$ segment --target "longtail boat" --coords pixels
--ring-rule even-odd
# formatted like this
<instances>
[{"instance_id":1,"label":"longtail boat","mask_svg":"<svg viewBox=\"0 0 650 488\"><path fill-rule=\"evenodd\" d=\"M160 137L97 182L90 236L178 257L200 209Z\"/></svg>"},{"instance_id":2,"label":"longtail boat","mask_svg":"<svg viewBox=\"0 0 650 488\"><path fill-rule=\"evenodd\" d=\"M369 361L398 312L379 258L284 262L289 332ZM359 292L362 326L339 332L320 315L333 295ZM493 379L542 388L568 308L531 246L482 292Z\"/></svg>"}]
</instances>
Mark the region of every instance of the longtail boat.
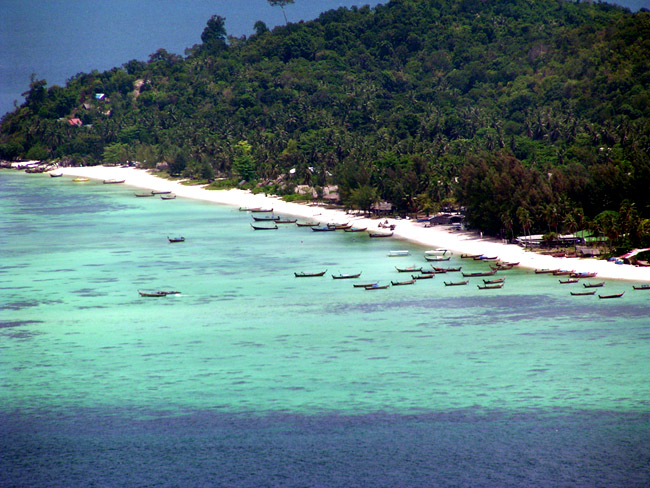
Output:
<instances>
[{"instance_id":1,"label":"longtail boat","mask_svg":"<svg viewBox=\"0 0 650 488\"><path fill-rule=\"evenodd\" d=\"M467 285L469 282L469 280L463 280L465 281L453 282L444 282L445 286L456 286Z\"/></svg>"},{"instance_id":2,"label":"longtail boat","mask_svg":"<svg viewBox=\"0 0 650 488\"><path fill-rule=\"evenodd\" d=\"M279 226L275 225L273 227L265 226L258 226L251 224L251 227L255 230L277 230Z\"/></svg>"},{"instance_id":3,"label":"longtail boat","mask_svg":"<svg viewBox=\"0 0 650 488\"><path fill-rule=\"evenodd\" d=\"M571 292L571 295L574 296L588 296L593 295L597 292L594 290L590 291L584 292Z\"/></svg>"},{"instance_id":4,"label":"longtail boat","mask_svg":"<svg viewBox=\"0 0 650 488\"><path fill-rule=\"evenodd\" d=\"M504 283L503 282L494 284L477 285L478 289L482 290L487 289L498 289L503 287L504 285Z\"/></svg>"},{"instance_id":5,"label":"longtail boat","mask_svg":"<svg viewBox=\"0 0 650 488\"><path fill-rule=\"evenodd\" d=\"M618 298L619 298L623 296L625 292L620 292L622 293L606 295L600 295L599 293L598 297L601 299Z\"/></svg>"},{"instance_id":6,"label":"longtail boat","mask_svg":"<svg viewBox=\"0 0 650 488\"><path fill-rule=\"evenodd\" d=\"M410 279L412 280L409 280L398 282L391 281L391 285L393 286L410 285L414 284L417 281L414 279Z\"/></svg>"},{"instance_id":7,"label":"longtail boat","mask_svg":"<svg viewBox=\"0 0 650 488\"><path fill-rule=\"evenodd\" d=\"M354 274L346 274L332 275L332 278L335 279L348 279L359 278L361 274L361 272Z\"/></svg>"},{"instance_id":8,"label":"longtail boat","mask_svg":"<svg viewBox=\"0 0 650 488\"><path fill-rule=\"evenodd\" d=\"M303 277L317 277L324 276L327 271L326 269L325 271L319 272L310 273L304 272L294 272L294 274L296 278Z\"/></svg>"}]
</instances>

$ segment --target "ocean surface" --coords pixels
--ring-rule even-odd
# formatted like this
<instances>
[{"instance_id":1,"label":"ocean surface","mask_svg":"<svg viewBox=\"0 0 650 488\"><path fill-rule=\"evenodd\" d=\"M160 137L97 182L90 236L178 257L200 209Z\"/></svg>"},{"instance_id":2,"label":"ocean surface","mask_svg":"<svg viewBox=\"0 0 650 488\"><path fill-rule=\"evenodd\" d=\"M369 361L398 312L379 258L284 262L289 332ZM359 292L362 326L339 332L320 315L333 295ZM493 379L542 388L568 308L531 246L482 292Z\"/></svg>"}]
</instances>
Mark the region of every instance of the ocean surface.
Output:
<instances>
[{"instance_id":1,"label":"ocean surface","mask_svg":"<svg viewBox=\"0 0 650 488\"><path fill-rule=\"evenodd\" d=\"M369 239L365 233L317 232L287 224L276 231L253 231L250 214L231 207L180 199L134 198L134 188L0 170L0 487L94 486L227 487L643 487L650 483L650 292L634 291L630 283L608 281L598 293L626 292L621 299L600 300L595 296L570 296L583 286L560 284L558 278L515 269L497 274L507 278L501 290L478 290L483 278L471 278L469 286L445 286L443 281L460 281L460 273L441 274L413 285L370 291L353 288L352 283L403 281L411 276L395 269L412 265L427 267L422 248L390 239ZM488 270L487 263L454 257L442 266L462 266L466 272ZM181 294L159 298L140 297L138 290L175 289ZM359 280L332 280L331 274L360 272ZM294 272L328 272L320 278L295 278ZM409 257L388 258L389 250L410 249ZM186 242L169 244L167 237L184 235Z\"/></svg>"}]
</instances>

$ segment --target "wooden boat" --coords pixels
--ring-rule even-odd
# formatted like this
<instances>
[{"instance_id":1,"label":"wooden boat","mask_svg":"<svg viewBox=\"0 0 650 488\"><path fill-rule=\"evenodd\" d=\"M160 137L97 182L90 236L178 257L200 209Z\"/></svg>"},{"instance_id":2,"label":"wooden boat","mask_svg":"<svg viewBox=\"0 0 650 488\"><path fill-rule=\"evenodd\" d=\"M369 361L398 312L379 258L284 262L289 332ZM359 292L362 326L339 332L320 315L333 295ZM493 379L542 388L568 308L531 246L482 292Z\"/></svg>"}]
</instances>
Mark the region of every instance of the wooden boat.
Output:
<instances>
[{"instance_id":1,"label":"wooden boat","mask_svg":"<svg viewBox=\"0 0 650 488\"><path fill-rule=\"evenodd\" d=\"M279 226L275 225L273 227L263 226L258 226L251 224L251 227L255 230L277 230Z\"/></svg>"},{"instance_id":2,"label":"wooden boat","mask_svg":"<svg viewBox=\"0 0 650 488\"><path fill-rule=\"evenodd\" d=\"M513 266L511 267L517 266L521 263L519 262L502 262L497 264L508 266Z\"/></svg>"},{"instance_id":3,"label":"wooden boat","mask_svg":"<svg viewBox=\"0 0 650 488\"><path fill-rule=\"evenodd\" d=\"M561 269L554 269L551 274L555 276L569 276L572 272L571 270Z\"/></svg>"},{"instance_id":4,"label":"wooden boat","mask_svg":"<svg viewBox=\"0 0 650 488\"><path fill-rule=\"evenodd\" d=\"M644 284L640 285L633 285L633 289L636 290L650 290L650 284Z\"/></svg>"},{"instance_id":5,"label":"wooden boat","mask_svg":"<svg viewBox=\"0 0 650 488\"><path fill-rule=\"evenodd\" d=\"M406 250L392 250L386 255L389 257L395 257L408 256L410 255L410 251Z\"/></svg>"},{"instance_id":6,"label":"wooden boat","mask_svg":"<svg viewBox=\"0 0 650 488\"><path fill-rule=\"evenodd\" d=\"M72 180L74 182L85 182L89 181L89 178L83 177L77 177Z\"/></svg>"},{"instance_id":7,"label":"wooden boat","mask_svg":"<svg viewBox=\"0 0 650 488\"><path fill-rule=\"evenodd\" d=\"M573 278L592 278L596 276L598 274L595 272L571 272L569 276Z\"/></svg>"},{"instance_id":8,"label":"wooden boat","mask_svg":"<svg viewBox=\"0 0 650 488\"><path fill-rule=\"evenodd\" d=\"M176 198L176 195L174 194L165 194L160 196L160 198L163 200L171 200Z\"/></svg>"},{"instance_id":9,"label":"wooden boat","mask_svg":"<svg viewBox=\"0 0 650 488\"><path fill-rule=\"evenodd\" d=\"M312 273L300 272L294 272L295 277L299 278L300 277L317 277L324 276L327 271L326 269L325 271Z\"/></svg>"},{"instance_id":10,"label":"wooden boat","mask_svg":"<svg viewBox=\"0 0 650 488\"><path fill-rule=\"evenodd\" d=\"M465 281L453 282L444 282L445 286L456 286L467 285L469 282L469 280L463 280Z\"/></svg>"},{"instance_id":11,"label":"wooden boat","mask_svg":"<svg viewBox=\"0 0 650 488\"><path fill-rule=\"evenodd\" d=\"M180 294L180 291L174 290L164 290L148 291L138 290L139 295L143 297L164 297L170 295L176 295Z\"/></svg>"},{"instance_id":12,"label":"wooden boat","mask_svg":"<svg viewBox=\"0 0 650 488\"><path fill-rule=\"evenodd\" d=\"M432 250L429 250L425 251L424 255L427 256L443 256L449 251L446 249L436 249Z\"/></svg>"},{"instance_id":13,"label":"wooden boat","mask_svg":"<svg viewBox=\"0 0 650 488\"><path fill-rule=\"evenodd\" d=\"M103 180L103 184L118 184L123 183L126 181L123 179L120 180L116 179L105 179L107 180Z\"/></svg>"},{"instance_id":14,"label":"wooden boat","mask_svg":"<svg viewBox=\"0 0 650 488\"><path fill-rule=\"evenodd\" d=\"M353 285L354 288L365 288L373 286L377 286L377 282L372 283L356 284Z\"/></svg>"},{"instance_id":15,"label":"wooden boat","mask_svg":"<svg viewBox=\"0 0 650 488\"><path fill-rule=\"evenodd\" d=\"M460 272L462 268L463 267L450 267L444 268L436 267L432 266L434 270L438 273L455 272Z\"/></svg>"},{"instance_id":16,"label":"wooden boat","mask_svg":"<svg viewBox=\"0 0 650 488\"><path fill-rule=\"evenodd\" d=\"M462 273L463 277L473 277L490 276L496 274L496 270L492 270L488 272L476 272L466 273L464 272Z\"/></svg>"},{"instance_id":17,"label":"wooden boat","mask_svg":"<svg viewBox=\"0 0 650 488\"><path fill-rule=\"evenodd\" d=\"M582 292L570 292L572 296L588 296L593 295L597 292L594 290L590 291Z\"/></svg>"},{"instance_id":18,"label":"wooden boat","mask_svg":"<svg viewBox=\"0 0 650 488\"><path fill-rule=\"evenodd\" d=\"M562 284L569 284L576 283L580 280L576 278L568 278L570 279L562 280L560 278L559 283Z\"/></svg>"},{"instance_id":19,"label":"wooden boat","mask_svg":"<svg viewBox=\"0 0 650 488\"><path fill-rule=\"evenodd\" d=\"M153 194L149 192L150 193L137 193L136 192L135 197L140 197L142 198L147 197L151 197L155 196Z\"/></svg>"},{"instance_id":20,"label":"wooden boat","mask_svg":"<svg viewBox=\"0 0 650 488\"><path fill-rule=\"evenodd\" d=\"M346 232L362 232L367 230L367 227L358 227L360 228L354 227L350 227L343 230Z\"/></svg>"},{"instance_id":21,"label":"wooden boat","mask_svg":"<svg viewBox=\"0 0 650 488\"><path fill-rule=\"evenodd\" d=\"M171 243L185 242L185 238L183 236L173 237L169 237L168 235L168 241Z\"/></svg>"},{"instance_id":22,"label":"wooden boat","mask_svg":"<svg viewBox=\"0 0 650 488\"><path fill-rule=\"evenodd\" d=\"M315 227L319 225L319 222L296 222L296 225L299 227Z\"/></svg>"},{"instance_id":23,"label":"wooden boat","mask_svg":"<svg viewBox=\"0 0 650 488\"><path fill-rule=\"evenodd\" d=\"M253 215L252 217L254 221L258 222L259 221L277 221L281 219L281 217L272 215L268 216L255 216Z\"/></svg>"},{"instance_id":24,"label":"wooden boat","mask_svg":"<svg viewBox=\"0 0 650 488\"><path fill-rule=\"evenodd\" d=\"M505 277L496 279L488 280L483 279L484 284L489 285L493 284L504 283L506 279Z\"/></svg>"},{"instance_id":25,"label":"wooden boat","mask_svg":"<svg viewBox=\"0 0 650 488\"><path fill-rule=\"evenodd\" d=\"M367 286L366 285L365 290L372 290L385 289L389 288L390 285L383 285L373 284L375 285Z\"/></svg>"},{"instance_id":26,"label":"wooden boat","mask_svg":"<svg viewBox=\"0 0 650 488\"><path fill-rule=\"evenodd\" d=\"M372 238L378 238L391 237L393 236L393 232L385 233L381 233L369 232L369 237Z\"/></svg>"},{"instance_id":27,"label":"wooden boat","mask_svg":"<svg viewBox=\"0 0 650 488\"><path fill-rule=\"evenodd\" d=\"M61 172L57 173L49 173L49 176L54 178L58 177L62 177L63 175L63 173L59 173Z\"/></svg>"},{"instance_id":28,"label":"wooden boat","mask_svg":"<svg viewBox=\"0 0 650 488\"><path fill-rule=\"evenodd\" d=\"M336 230L335 228L331 228L326 226L322 227L311 227L312 231L317 232L332 232Z\"/></svg>"},{"instance_id":29,"label":"wooden boat","mask_svg":"<svg viewBox=\"0 0 650 488\"><path fill-rule=\"evenodd\" d=\"M168 295L165 292L161 291L150 291L152 292L138 290L139 295L142 297L163 297Z\"/></svg>"},{"instance_id":30,"label":"wooden boat","mask_svg":"<svg viewBox=\"0 0 650 488\"><path fill-rule=\"evenodd\" d=\"M498 289L503 287L504 285L504 283L503 282L494 284L477 285L478 289L482 290L487 289Z\"/></svg>"},{"instance_id":31,"label":"wooden boat","mask_svg":"<svg viewBox=\"0 0 650 488\"><path fill-rule=\"evenodd\" d=\"M287 224L296 223L297 219L279 219L275 221L277 225L278 224Z\"/></svg>"},{"instance_id":32,"label":"wooden boat","mask_svg":"<svg viewBox=\"0 0 650 488\"><path fill-rule=\"evenodd\" d=\"M327 226L335 229L336 230L345 230L351 228L351 224L347 223L343 224L333 223L329 223L331 224L327 224Z\"/></svg>"},{"instance_id":33,"label":"wooden boat","mask_svg":"<svg viewBox=\"0 0 650 488\"><path fill-rule=\"evenodd\" d=\"M273 208L262 208L259 207L255 208L251 208L249 211L253 213L271 213L273 212Z\"/></svg>"},{"instance_id":34,"label":"wooden boat","mask_svg":"<svg viewBox=\"0 0 650 488\"><path fill-rule=\"evenodd\" d=\"M538 274L553 274L558 271L560 270L558 269L551 269L545 268L543 269L535 269L535 273Z\"/></svg>"},{"instance_id":35,"label":"wooden boat","mask_svg":"<svg viewBox=\"0 0 650 488\"><path fill-rule=\"evenodd\" d=\"M431 256L425 255L425 260L431 262L439 262L448 261L452 258L449 256L445 257L441 256Z\"/></svg>"},{"instance_id":36,"label":"wooden boat","mask_svg":"<svg viewBox=\"0 0 650 488\"><path fill-rule=\"evenodd\" d=\"M622 293L606 295L600 295L599 293L598 297L601 299L618 298L619 298L623 296L625 292L620 292Z\"/></svg>"},{"instance_id":37,"label":"wooden boat","mask_svg":"<svg viewBox=\"0 0 650 488\"><path fill-rule=\"evenodd\" d=\"M403 268L397 267L394 268L399 272L420 272L422 271L422 267L413 266Z\"/></svg>"},{"instance_id":38,"label":"wooden boat","mask_svg":"<svg viewBox=\"0 0 650 488\"><path fill-rule=\"evenodd\" d=\"M360 272L356 274L346 274L332 275L332 278L335 279L350 279L359 278L361 274L361 272Z\"/></svg>"},{"instance_id":39,"label":"wooden boat","mask_svg":"<svg viewBox=\"0 0 650 488\"><path fill-rule=\"evenodd\" d=\"M428 274L412 275L412 277L413 279L418 280L428 279L432 279L435 275L434 273L426 273Z\"/></svg>"},{"instance_id":40,"label":"wooden boat","mask_svg":"<svg viewBox=\"0 0 650 488\"><path fill-rule=\"evenodd\" d=\"M263 210L259 207L239 207L239 211L259 212L261 211Z\"/></svg>"},{"instance_id":41,"label":"wooden boat","mask_svg":"<svg viewBox=\"0 0 650 488\"><path fill-rule=\"evenodd\" d=\"M586 288L592 288L603 287L605 283L603 280L602 282L594 283L583 283L583 286Z\"/></svg>"},{"instance_id":42,"label":"wooden boat","mask_svg":"<svg viewBox=\"0 0 650 488\"><path fill-rule=\"evenodd\" d=\"M415 283L416 281L414 278L413 279L404 281L398 282L391 281L391 285L394 286L411 285Z\"/></svg>"},{"instance_id":43,"label":"wooden boat","mask_svg":"<svg viewBox=\"0 0 650 488\"><path fill-rule=\"evenodd\" d=\"M461 258L466 259L474 259L479 258L483 255L481 254L461 254Z\"/></svg>"},{"instance_id":44,"label":"wooden boat","mask_svg":"<svg viewBox=\"0 0 650 488\"><path fill-rule=\"evenodd\" d=\"M169 194L172 192L169 190L152 190L152 192L151 193L155 195L162 195Z\"/></svg>"},{"instance_id":45,"label":"wooden boat","mask_svg":"<svg viewBox=\"0 0 650 488\"><path fill-rule=\"evenodd\" d=\"M474 260L490 261L494 261L498 260L498 256L487 257L482 255L481 256L475 257L474 256Z\"/></svg>"}]
</instances>

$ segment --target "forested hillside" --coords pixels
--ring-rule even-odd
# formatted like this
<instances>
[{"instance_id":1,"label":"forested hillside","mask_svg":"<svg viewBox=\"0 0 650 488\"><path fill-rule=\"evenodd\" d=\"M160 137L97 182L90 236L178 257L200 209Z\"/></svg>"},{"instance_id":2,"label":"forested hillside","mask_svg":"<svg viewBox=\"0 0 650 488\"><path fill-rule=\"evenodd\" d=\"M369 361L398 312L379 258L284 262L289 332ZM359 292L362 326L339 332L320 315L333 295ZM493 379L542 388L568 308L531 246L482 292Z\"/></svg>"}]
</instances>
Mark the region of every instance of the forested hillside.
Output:
<instances>
[{"instance_id":1,"label":"forested hillside","mask_svg":"<svg viewBox=\"0 0 650 488\"><path fill-rule=\"evenodd\" d=\"M33 78L24 104L1 121L0 158L56 159L83 164L136 160L152 167L166 161L172 173L203 179L224 177L269 185L296 168L283 192L298 184L338 184L344 203L361 208L378 199L388 200L401 212L427 212L451 201L466 207L468 222L487 233L566 232L590 225L621 245L641 245L650 235L650 12L635 13L601 3L578 3L560 0L394 0L375 8L341 9L324 13L316 21L286 25L269 31L261 21L255 25L256 33L248 38L229 38L218 14L208 20L201 42L182 56L159 50L145 62L134 60L107 72L79 73L64 86L47 87L46 81Z\"/></svg>"}]
</instances>

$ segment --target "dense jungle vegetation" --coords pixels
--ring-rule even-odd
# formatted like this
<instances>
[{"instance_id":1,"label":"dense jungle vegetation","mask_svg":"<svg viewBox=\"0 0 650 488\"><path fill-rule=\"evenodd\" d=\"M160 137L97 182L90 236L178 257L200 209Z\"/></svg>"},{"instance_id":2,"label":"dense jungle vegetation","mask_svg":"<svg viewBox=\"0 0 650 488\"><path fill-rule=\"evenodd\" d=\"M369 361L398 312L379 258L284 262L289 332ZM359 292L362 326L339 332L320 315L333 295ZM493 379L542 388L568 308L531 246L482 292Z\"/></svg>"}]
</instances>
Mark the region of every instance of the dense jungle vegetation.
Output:
<instances>
[{"instance_id":1,"label":"dense jungle vegetation","mask_svg":"<svg viewBox=\"0 0 650 488\"><path fill-rule=\"evenodd\" d=\"M327 11L314 21L287 24L270 31L261 20L254 25L255 33L246 39L229 37L218 14L208 20L199 45L187 49L184 56L158 50L146 61L133 60L106 72L79 73L59 88L33 76L24 104L3 118L0 129L0 157L59 160L80 165L137 160L150 167L165 161L171 173L199 179L227 178L234 183L267 184L275 191L290 193L297 184L338 185L343 203L363 209L380 199L390 201L399 212L430 212L450 203L465 206L468 223L484 232L503 235L573 231L587 226L609 237L617 247L650 245L650 12L635 12L605 4L552 0L392 0L384 5Z\"/></svg>"}]
</instances>

